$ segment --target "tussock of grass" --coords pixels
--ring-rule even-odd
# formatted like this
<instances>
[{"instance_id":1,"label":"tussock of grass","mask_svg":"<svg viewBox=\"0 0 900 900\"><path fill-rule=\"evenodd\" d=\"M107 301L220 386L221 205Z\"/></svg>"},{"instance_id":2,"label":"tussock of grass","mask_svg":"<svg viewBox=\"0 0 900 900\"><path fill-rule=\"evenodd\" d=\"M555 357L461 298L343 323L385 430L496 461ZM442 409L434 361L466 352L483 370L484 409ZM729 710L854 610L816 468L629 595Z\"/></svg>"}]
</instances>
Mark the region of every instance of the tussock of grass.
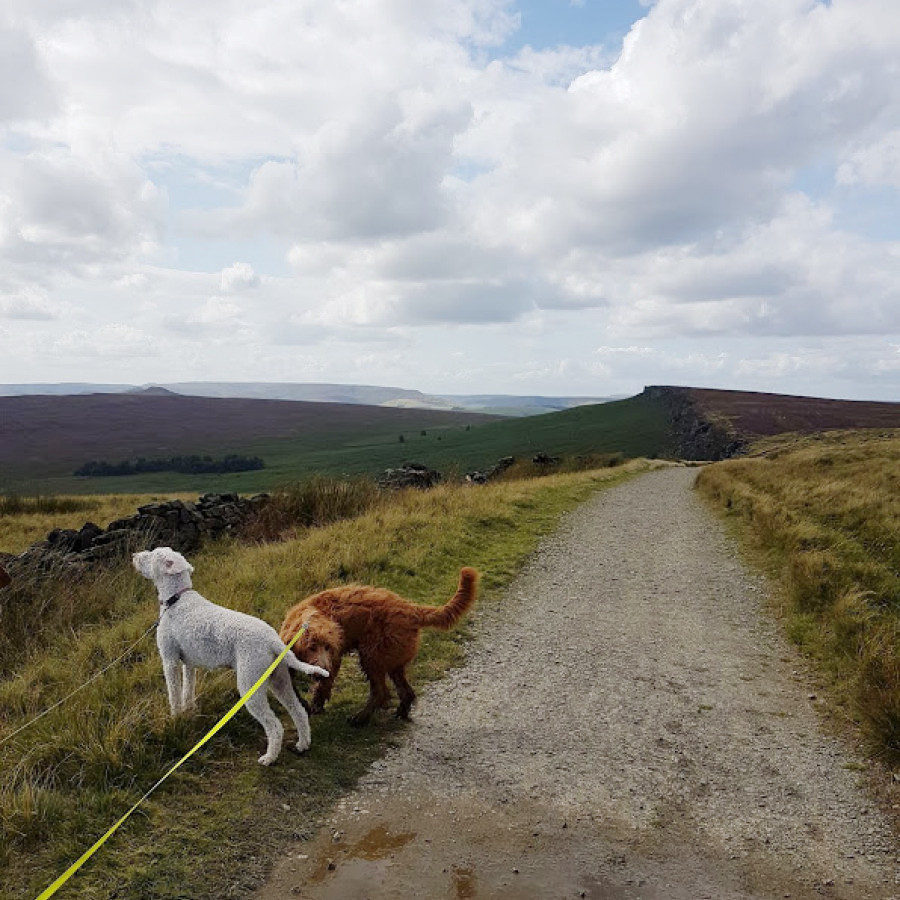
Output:
<instances>
[{"instance_id":1,"label":"tussock of grass","mask_svg":"<svg viewBox=\"0 0 900 900\"><path fill-rule=\"evenodd\" d=\"M296 534L300 528L320 527L345 519L356 517L376 506L383 498L375 482L365 477L339 479L322 476L315 476L307 481L275 492L243 531L245 537L251 540L277 540L288 534Z\"/></svg>"},{"instance_id":2,"label":"tussock of grass","mask_svg":"<svg viewBox=\"0 0 900 900\"><path fill-rule=\"evenodd\" d=\"M707 496L734 515L746 526L743 531L755 548L765 554L781 578L789 605L788 633L818 659L832 675L836 690L848 699L877 750L893 762L900 761L900 520L900 432L842 432L778 442L770 440L761 448L765 455L720 463L702 470L697 486Z\"/></svg>"},{"instance_id":3,"label":"tussock of grass","mask_svg":"<svg viewBox=\"0 0 900 900\"><path fill-rule=\"evenodd\" d=\"M7 677L21 665L23 660L40 648L51 646L60 647L62 651L75 644L77 654L84 648L75 641L75 635L87 627L101 628L133 608L138 587L135 579L126 569L100 570L77 576L58 563L47 571L19 577L0 594L0 678Z\"/></svg>"},{"instance_id":4,"label":"tussock of grass","mask_svg":"<svg viewBox=\"0 0 900 900\"><path fill-rule=\"evenodd\" d=\"M255 762L264 741L260 727L243 711L156 793L60 895L84 898L217 898L241 895L256 883L281 842L309 835L334 798L349 788L403 726L386 719L367 729L351 729L345 718L365 700L366 686L350 664L343 669L332 705L312 722L313 746L301 759L285 751L276 767L264 769ZM193 556L195 586L216 602L260 616L277 627L287 608L305 594L342 581L377 582L421 603L443 603L454 593L460 565L473 565L483 573L478 607L497 602L503 589L560 515L594 491L648 467L640 462L598 471L473 487L443 486L428 492L402 492L357 517L306 530L282 542L251 545L223 541ZM237 697L232 674L225 672L200 674L198 714L174 720L169 717L157 651L149 636L125 665L118 666L55 712L0 747L0 898L35 896L77 857L224 714ZM15 671L0 683L0 738L71 690L129 646L156 616L153 588L125 567L94 584L98 608L90 622L44 631ZM426 632L412 678L419 685L461 660L468 623L449 633ZM66 590L56 582L45 585L47 592Z\"/></svg>"},{"instance_id":5,"label":"tussock of grass","mask_svg":"<svg viewBox=\"0 0 900 900\"><path fill-rule=\"evenodd\" d=\"M20 516L26 513L49 514L81 512L95 508L98 504L89 498L67 497L23 497L15 495L0 496L0 516Z\"/></svg>"}]
</instances>

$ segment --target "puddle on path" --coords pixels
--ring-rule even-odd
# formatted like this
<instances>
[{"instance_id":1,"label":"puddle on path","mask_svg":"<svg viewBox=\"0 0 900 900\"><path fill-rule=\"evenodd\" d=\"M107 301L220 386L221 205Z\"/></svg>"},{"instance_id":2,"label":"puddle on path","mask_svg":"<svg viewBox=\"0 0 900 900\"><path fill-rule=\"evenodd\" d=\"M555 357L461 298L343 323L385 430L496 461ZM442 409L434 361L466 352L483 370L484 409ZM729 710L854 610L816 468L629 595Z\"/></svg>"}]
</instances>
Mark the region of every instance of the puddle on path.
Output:
<instances>
[{"instance_id":1,"label":"puddle on path","mask_svg":"<svg viewBox=\"0 0 900 900\"><path fill-rule=\"evenodd\" d=\"M370 830L352 844L346 845L341 842L333 842L331 850L334 856L322 856L309 876L309 885L320 885L337 867L336 858L340 858L342 878L350 882L349 887L364 886L371 883L373 879L382 880L396 853L417 836L413 832L393 833L383 826L379 825Z\"/></svg>"},{"instance_id":2,"label":"puddle on path","mask_svg":"<svg viewBox=\"0 0 900 900\"><path fill-rule=\"evenodd\" d=\"M590 836L549 817L546 810L517 808L487 809L480 800L470 796L453 798L384 799L371 805L371 812L340 813L310 844L296 845L290 856L280 865L267 885L256 896L256 900L295 898L303 900L465 900L547 900L565 898L592 900L663 900L658 894L597 879L596 861L610 854L610 848L595 836Z\"/></svg>"}]
</instances>

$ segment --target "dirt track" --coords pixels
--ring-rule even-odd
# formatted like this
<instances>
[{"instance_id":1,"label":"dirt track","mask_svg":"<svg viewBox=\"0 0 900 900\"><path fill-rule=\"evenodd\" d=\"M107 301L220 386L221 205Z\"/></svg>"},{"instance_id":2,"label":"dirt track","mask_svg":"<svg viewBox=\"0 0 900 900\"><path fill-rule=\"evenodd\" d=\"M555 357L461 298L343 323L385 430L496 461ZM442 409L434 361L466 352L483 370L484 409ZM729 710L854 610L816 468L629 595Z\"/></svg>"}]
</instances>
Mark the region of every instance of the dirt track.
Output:
<instances>
[{"instance_id":1,"label":"dirt track","mask_svg":"<svg viewBox=\"0 0 900 900\"><path fill-rule=\"evenodd\" d=\"M860 786L859 761L822 729L816 701L802 666L763 608L765 582L745 572L719 526L691 491L695 470L669 467L601 494L566 520L511 588L506 605L481 612L467 664L423 693L404 741L370 769L357 790L329 815L329 824L314 841L294 845L256 900L295 897L324 900L399 898L594 898L598 900L747 900L759 898L900 898L898 848L887 824Z\"/></svg>"}]
</instances>

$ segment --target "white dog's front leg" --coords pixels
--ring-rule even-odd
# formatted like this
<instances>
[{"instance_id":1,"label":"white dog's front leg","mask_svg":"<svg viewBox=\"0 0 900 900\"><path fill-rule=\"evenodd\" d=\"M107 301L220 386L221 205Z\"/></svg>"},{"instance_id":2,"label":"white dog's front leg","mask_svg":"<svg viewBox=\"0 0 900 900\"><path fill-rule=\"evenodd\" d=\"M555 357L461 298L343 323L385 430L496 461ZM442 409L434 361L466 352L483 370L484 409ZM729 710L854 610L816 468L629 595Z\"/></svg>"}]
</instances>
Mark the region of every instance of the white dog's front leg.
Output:
<instances>
[{"instance_id":1,"label":"white dog's front leg","mask_svg":"<svg viewBox=\"0 0 900 900\"><path fill-rule=\"evenodd\" d=\"M176 659L174 660L164 660L163 666L171 712L173 716L180 714L183 694L182 691L182 664Z\"/></svg>"},{"instance_id":2,"label":"white dog's front leg","mask_svg":"<svg viewBox=\"0 0 900 900\"><path fill-rule=\"evenodd\" d=\"M181 709L184 711L192 711L195 706L197 670L186 663L183 663L182 672L183 677L182 688L182 700Z\"/></svg>"}]
</instances>

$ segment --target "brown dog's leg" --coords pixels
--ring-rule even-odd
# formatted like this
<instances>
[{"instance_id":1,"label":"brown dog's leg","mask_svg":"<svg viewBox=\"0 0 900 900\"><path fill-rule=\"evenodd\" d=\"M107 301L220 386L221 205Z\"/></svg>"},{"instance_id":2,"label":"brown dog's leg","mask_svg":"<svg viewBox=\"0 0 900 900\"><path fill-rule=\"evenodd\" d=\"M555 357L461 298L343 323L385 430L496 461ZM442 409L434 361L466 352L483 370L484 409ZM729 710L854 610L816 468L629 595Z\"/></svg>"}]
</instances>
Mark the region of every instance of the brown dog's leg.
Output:
<instances>
[{"instance_id":1,"label":"brown dog's leg","mask_svg":"<svg viewBox=\"0 0 900 900\"><path fill-rule=\"evenodd\" d=\"M409 711L416 698L415 692L406 677L405 671L405 667L402 666L389 672L391 679L396 687L399 699L399 704L396 711L396 716L401 719L405 720L409 718Z\"/></svg>"},{"instance_id":2,"label":"brown dog's leg","mask_svg":"<svg viewBox=\"0 0 900 900\"><path fill-rule=\"evenodd\" d=\"M321 713L330 698L335 680L339 672L341 664L341 659L337 658L330 664L329 677L326 678L316 679L311 701L309 712L313 714Z\"/></svg>"},{"instance_id":3,"label":"brown dog's leg","mask_svg":"<svg viewBox=\"0 0 900 900\"><path fill-rule=\"evenodd\" d=\"M386 683L384 670L371 662L360 657L360 664L370 684L370 693L366 705L357 713L350 718L350 723L355 726L361 726L367 724L376 709L386 707L389 703L390 698Z\"/></svg>"}]
</instances>

